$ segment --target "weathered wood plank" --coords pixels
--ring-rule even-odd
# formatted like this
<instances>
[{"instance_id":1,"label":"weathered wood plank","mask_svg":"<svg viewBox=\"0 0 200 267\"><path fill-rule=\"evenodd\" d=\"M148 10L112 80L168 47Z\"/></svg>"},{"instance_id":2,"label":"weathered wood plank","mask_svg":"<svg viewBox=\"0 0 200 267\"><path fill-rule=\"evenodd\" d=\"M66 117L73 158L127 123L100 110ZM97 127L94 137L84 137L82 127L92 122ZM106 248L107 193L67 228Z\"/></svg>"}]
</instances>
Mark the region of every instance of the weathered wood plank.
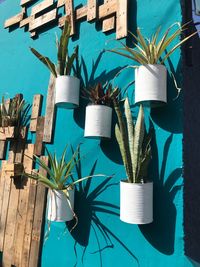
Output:
<instances>
[{"instance_id":1,"label":"weathered wood plank","mask_svg":"<svg viewBox=\"0 0 200 267\"><path fill-rule=\"evenodd\" d=\"M34 180L30 180L30 184L29 195L27 211L25 228L24 232L24 236L22 254L22 259L19 267L29 267L29 258L31 239L32 231L34 215L35 206L36 194L37 186L37 182ZM37 172L37 170L33 170L33 172Z\"/></svg>"},{"instance_id":2,"label":"weathered wood plank","mask_svg":"<svg viewBox=\"0 0 200 267\"><path fill-rule=\"evenodd\" d=\"M29 261L29 267L33 267L38 266L38 262L40 246L41 236L42 225L44 217L46 198L47 189L41 184L38 184L37 189L36 198L35 209L33 226L32 235L31 245ZM46 172L45 170L40 168L39 172L46 176ZM48 157L43 156L42 159L46 161L47 164L48 162Z\"/></svg>"},{"instance_id":3,"label":"weathered wood plank","mask_svg":"<svg viewBox=\"0 0 200 267\"><path fill-rule=\"evenodd\" d=\"M74 7L73 0L68 0L67 2L66 0L65 7L65 11L66 17L68 17L67 19L71 18L70 19L71 31L71 35L75 34L75 22L74 11Z\"/></svg>"},{"instance_id":4,"label":"weathered wood plank","mask_svg":"<svg viewBox=\"0 0 200 267\"><path fill-rule=\"evenodd\" d=\"M76 19L77 20L81 19L87 16L87 6L84 6L76 9L76 14L75 12L76 16L75 15Z\"/></svg>"},{"instance_id":5,"label":"weathered wood plank","mask_svg":"<svg viewBox=\"0 0 200 267\"><path fill-rule=\"evenodd\" d=\"M7 144L7 142L5 141L0 141L0 160L6 159L5 158Z\"/></svg>"},{"instance_id":6,"label":"weathered wood plank","mask_svg":"<svg viewBox=\"0 0 200 267\"><path fill-rule=\"evenodd\" d=\"M29 31L32 31L41 27L42 26L43 26L48 23L56 19L57 13L57 9L53 9L53 10L48 12L41 16L37 18L36 18L29 23Z\"/></svg>"},{"instance_id":7,"label":"weathered wood plank","mask_svg":"<svg viewBox=\"0 0 200 267\"><path fill-rule=\"evenodd\" d=\"M43 142L50 143L52 142L53 133L55 114L55 79L53 75L51 75L50 78L48 89L48 91L46 103L45 123L44 126L44 133Z\"/></svg>"},{"instance_id":8,"label":"weathered wood plank","mask_svg":"<svg viewBox=\"0 0 200 267\"><path fill-rule=\"evenodd\" d=\"M102 30L103 32L107 32L114 29L115 27L115 16L113 16L108 18L107 18L103 20Z\"/></svg>"},{"instance_id":9,"label":"weathered wood plank","mask_svg":"<svg viewBox=\"0 0 200 267\"><path fill-rule=\"evenodd\" d=\"M10 18L5 21L4 28L7 28L19 23L21 23L19 22L23 19L24 15L24 11L26 10L22 9L22 10L23 11L18 14Z\"/></svg>"},{"instance_id":10,"label":"weathered wood plank","mask_svg":"<svg viewBox=\"0 0 200 267\"><path fill-rule=\"evenodd\" d=\"M117 2L120 0L109 0L109 2L103 3L105 4L99 6L99 19L100 19L110 16L112 14L116 13L117 9Z\"/></svg>"},{"instance_id":11,"label":"weathered wood plank","mask_svg":"<svg viewBox=\"0 0 200 267\"><path fill-rule=\"evenodd\" d=\"M30 131L32 132L36 132L37 122L37 118L39 117L41 110L42 101L43 97L41 94L36 94L38 95L34 95L32 107L32 111L30 125Z\"/></svg>"},{"instance_id":12,"label":"weathered wood plank","mask_svg":"<svg viewBox=\"0 0 200 267\"><path fill-rule=\"evenodd\" d=\"M23 6L28 4L36 0L21 0L20 5Z\"/></svg>"},{"instance_id":13,"label":"weathered wood plank","mask_svg":"<svg viewBox=\"0 0 200 267\"><path fill-rule=\"evenodd\" d=\"M7 126L9 127L0 127L0 139L1 141L5 141L7 139L11 139L15 137L16 128L12 126Z\"/></svg>"},{"instance_id":14,"label":"weathered wood plank","mask_svg":"<svg viewBox=\"0 0 200 267\"><path fill-rule=\"evenodd\" d=\"M1 169L0 180L0 217L1 219L2 209L3 197L4 193L5 177L5 175L2 170L5 165L6 165L6 161L2 161ZM1 229L1 225L0 227Z\"/></svg>"},{"instance_id":15,"label":"weathered wood plank","mask_svg":"<svg viewBox=\"0 0 200 267\"><path fill-rule=\"evenodd\" d=\"M57 7L60 7L65 5L66 0L58 0L57 3Z\"/></svg>"},{"instance_id":16,"label":"weathered wood plank","mask_svg":"<svg viewBox=\"0 0 200 267\"><path fill-rule=\"evenodd\" d=\"M89 22L94 20L95 18L96 20L97 14L97 0L88 0L87 3L87 21Z\"/></svg>"},{"instance_id":17,"label":"weathered wood plank","mask_svg":"<svg viewBox=\"0 0 200 267\"><path fill-rule=\"evenodd\" d=\"M5 231L7 218L8 210L9 200L10 198L11 182L10 176L5 174L6 173L2 172L1 180L2 178L4 181L3 198L1 211L0 222L0 251L3 251L4 241ZM3 175L3 179L2 177Z\"/></svg>"},{"instance_id":18,"label":"weathered wood plank","mask_svg":"<svg viewBox=\"0 0 200 267\"><path fill-rule=\"evenodd\" d=\"M38 120L37 124L36 137L34 153L35 155L40 156L42 154L43 148L43 143L44 129L45 117L41 116L42 117L38 117L37 122Z\"/></svg>"},{"instance_id":19,"label":"weathered wood plank","mask_svg":"<svg viewBox=\"0 0 200 267\"><path fill-rule=\"evenodd\" d=\"M25 230L27 212L28 210L28 205L30 185L30 180L25 177L22 178L21 183L19 194L19 202L17 212L16 222L15 229L15 233L13 243L13 252L12 263L13 265L19 267L24 265L21 265L23 252L23 246ZM32 161L34 150L34 145L32 144L28 144L25 150L25 155L23 163L24 164L24 168L27 173L31 173L32 172L33 164L33 159Z\"/></svg>"},{"instance_id":20,"label":"weathered wood plank","mask_svg":"<svg viewBox=\"0 0 200 267\"><path fill-rule=\"evenodd\" d=\"M32 16L52 6L54 2L53 0L45 0L41 2L33 7L31 11L31 16Z\"/></svg>"},{"instance_id":21,"label":"weathered wood plank","mask_svg":"<svg viewBox=\"0 0 200 267\"><path fill-rule=\"evenodd\" d=\"M116 38L119 39L126 37L128 32L128 20L127 16L128 12L128 0L124 0L122 1L118 0L117 3L117 10L116 27Z\"/></svg>"},{"instance_id":22,"label":"weathered wood plank","mask_svg":"<svg viewBox=\"0 0 200 267\"><path fill-rule=\"evenodd\" d=\"M30 22L31 24L31 20L32 21L36 18L33 16L29 16L31 17L24 18L24 19L20 21L19 27L21 28L29 24Z\"/></svg>"}]
</instances>

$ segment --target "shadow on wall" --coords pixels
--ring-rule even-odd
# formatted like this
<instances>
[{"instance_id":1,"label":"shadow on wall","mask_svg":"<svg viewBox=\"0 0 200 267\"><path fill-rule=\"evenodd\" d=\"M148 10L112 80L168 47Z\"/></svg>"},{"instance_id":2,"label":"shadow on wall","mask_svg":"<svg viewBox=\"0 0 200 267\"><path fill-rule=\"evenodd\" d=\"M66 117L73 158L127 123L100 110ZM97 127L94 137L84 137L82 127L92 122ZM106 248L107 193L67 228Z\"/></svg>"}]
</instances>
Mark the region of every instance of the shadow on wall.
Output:
<instances>
[{"instance_id":1,"label":"shadow on wall","mask_svg":"<svg viewBox=\"0 0 200 267\"><path fill-rule=\"evenodd\" d=\"M163 159L160 173L159 175L158 158L158 149L155 143L153 145L153 154L152 156L156 164L153 165L151 171L153 179L154 185L154 219L153 223L145 225L138 226L145 237L151 244L154 247L162 253L169 255L173 254L174 250L175 231L176 215L176 208L173 202L177 192L182 188L182 185L173 185L178 181L182 174L182 169L178 168L173 171L165 181L164 180L168 154L170 146L172 142L173 136L171 133L165 144L163 154Z\"/></svg>"},{"instance_id":2,"label":"shadow on wall","mask_svg":"<svg viewBox=\"0 0 200 267\"><path fill-rule=\"evenodd\" d=\"M175 70L172 63L170 59L168 59L168 64L170 69L168 73L167 88L168 86L168 94L167 99L168 97L168 103L165 105L159 108L153 108L151 111L151 117L154 122L163 129L164 129L172 133L182 133L183 129L182 128L182 111L183 107L182 106L183 101L182 92L178 91L175 85L175 83L177 83L177 87L179 87L181 83L181 78L182 74L181 69L181 59L179 62L176 71ZM173 74L175 78L175 80L174 81Z\"/></svg>"},{"instance_id":3,"label":"shadow on wall","mask_svg":"<svg viewBox=\"0 0 200 267\"><path fill-rule=\"evenodd\" d=\"M92 179L88 179L85 183L83 182L79 183L76 189L76 198L75 211L78 218L78 224L74 230L71 233L75 241L74 246L74 251L77 258L77 261L74 266L76 266L78 262L77 246L80 245L85 248L84 249L81 256L82 265L84 262L84 257L88 246L90 241L90 235L92 230L96 239L96 243L98 246L98 250L91 253L94 254L99 253L99 265L95 265L103 267L103 257L102 252L107 249L114 249L114 245L111 239L113 239L119 243L125 250L133 260L135 262L139 265L138 259L136 257L126 245L98 218L98 213L104 213L111 216L111 215L119 217L119 207L113 204L103 201L97 200L102 193L106 190L108 190L114 186L119 186L119 183L109 183L111 178L107 178L102 181L93 191L91 191ZM78 178L82 177L81 169L82 169L80 160L76 168ZM93 175L95 172L97 161L96 161L93 166L89 175ZM73 221L67 223L68 230L71 230L75 222Z\"/></svg>"}]
</instances>

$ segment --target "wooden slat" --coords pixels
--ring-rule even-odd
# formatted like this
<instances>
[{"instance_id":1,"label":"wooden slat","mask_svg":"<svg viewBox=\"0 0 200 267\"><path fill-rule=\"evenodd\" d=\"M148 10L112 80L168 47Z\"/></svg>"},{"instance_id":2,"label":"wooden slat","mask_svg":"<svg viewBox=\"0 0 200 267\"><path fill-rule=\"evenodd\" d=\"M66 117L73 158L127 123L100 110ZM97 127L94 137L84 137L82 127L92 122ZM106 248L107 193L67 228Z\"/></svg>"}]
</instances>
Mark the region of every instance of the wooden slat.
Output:
<instances>
[{"instance_id":1,"label":"wooden slat","mask_svg":"<svg viewBox=\"0 0 200 267\"><path fill-rule=\"evenodd\" d=\"M97 0L88 0L87 3L87 20L88 22L90 21L94 21L92 20L96 19L97 15Z\"/></svg>"},{"instance_id":2,"label":"wooden slat","mask_svg":"<svg viewBox=\"0 0 200 267\"><path fill-rule=\"evenodd\" d=\"M32 111L30 125L30 131L32 132L36 132L37 122L37 118L39 117L41 110L42 101L43 97L41 94L36 94L38 95L34 95L32 107Z\"/></svg>"},{"instance_id":3,"label":"wooden slat","mask_svg":"<svg viewBox=\"0 0 200 267\"><path fill-rule=\"evenodd\" d=\"M127 17L128 11L128 0L124 0L122 1L118 0L117 9L116 27L116 38L119 39L126 37L128 32L128 21Z\"/></svg>"},{"instance_id":4,"label":"wooden slat","mask_svg":"<svg viewBox=\"0 0 200 267\"><path fill-rule=\"evenodd\" d=\"M20 5L23 6L29 4L34 1L36 0L21 0Z\"/></svg>"},{"instance_id":5,"label":"wooden slat","mask_svg":"<svg viewBox=\"0 0 200 267\"><path fill-rule=\"evenodd\" d=\"M32 16L52 6L54 2L53 0L45 0L41 2L33 7L31 11L31 16Z\"/></svg>"},{"instance_id":6,"label":"wooden slat","mask_svg":"<svg viewBox=\"0 0 200 267\"><path fill-rule=\"evenodd\" d=\"M57 3L57 7L60 7L65 5L66 0L58 0Z\"/></svg>"},{"instance_id":7,"label":"wooden slat","mask_svg":"<svg viewBox=\"0 0 200 267\"><path fill-rule=\"evenodd\" d=\"M38 266L38 262L40 246L41 236L42 225L44 216L44 212L46 200L46 194L47 190L42 184L38 184L37 189L36 198L35 209L33 226L32 235L31 245L29 261L29 267L34 267ZM47 175L45 170L44 169L40 169L39 172L41 173L45 176ZM48 158L44 156L43 155L42 159L48 163Z\"/></svg>"},{"instance_id":8,"label":"wooden slat","mask_svg":"<svg viewBox=\"0 0 200 267\"><path fill-rule=\"evenodd\" d=\"M56 19L57 13L57 9L53 9L53 10L48 12L41 16L30 22L29 27L29 31L32 31Z\"/></svg>"},{"instance_id":9,"label":"wooden slat","mask_svg":"<svg viewBox=\"0 0 200 267\"><path fill-rule=\"evenodd\" d=\"M55 111L55 79L53 75L51 75L50 78L48 89L47 99L46 106L45 120L44 129L44 133L43 142L50 143L52 142L53 132L54 123Z\"/></svg>"},{"instance_id":10,"label":"wooden slat","mask_svg":"<svg viewBox=\"0 0 200 267\"><path fill-rule=\"evenodd\" d=\"M27 25L36 18L33 16L29 16L31 17L24 18L24 19L20 21L19 27L21 28Z\"/></svg>"},{"instance_id":11,"label":"wooden slat","mask_svg":"<svg viewBox=\"0 0 200 267\"><path fill-rule=\"evenodd\" d=\"M112 16L112 17L104 19L103 22L102 30L103 32L107 32L114 29L115 27L115 16Z\"/></svg>"},{"instance_id":12,"label":"wooden slat","mask_svg":"<svg viewBox=\"0 0 200 267\"><path fill-rule=\"evenodd\" d=\"M24 177L21 181L21 185L19 195L19 202L17 212L16 222L15 229L15 233L13 243L13 251L12 264L17 267L23 266L21 264L22 260L23 250L23 246L25 230L26 219L28 208L29 193L30 187L30 181L31 180ZM32 161L34 150L34 145L32 144L28 144L26 149L25 150L25 155L26 155L23 162L25 170L28 174L32 172L33 164L33 159Z\"/></svg>"},{"instance_id":13,"label":"wooden slat","mask_svg":"<svg viewBox=\"0 0 200 267\"><path fill-rule=\"evenodd\" d=\"M7 142L5 141L0 141L0 160L5 159L5 156L6 152Z\"/></svg>"},{"instance_id":14,"label":"wooden slat","mask_svg":"<svg viewBox=\"0 0 200 267\"><path fill-rule=\"evenodd\" d=\"M5 21L4 28L7 28L19 23L23 18L24 16L24 10L23 8L22 12L21 12L18 14L10 18Z\"/></svg>"},{"instance_id":15,"label":"wooden slat","mask_svg":"<svg viewBox=\"0 0 200 267\"><path fill-rule=\"evenodd\" d=\"M4 242L5 230L6 225L8 210L9 200L10 196L11 184L11 180L9 175L6 175L3 171L2 174L1 179L5 179L3 180L5 181L4 183L3 198L1 211L0 224L0 250L2 253L3 249ZM2 177L3 175L3 178Z\"/></svg>"},{"instance_id":16,"label":"wooden slat","mask_svg":"<svg viewBox=\"0 0 200 267\"><path fill-rule=\"evenodd\" d=\"M75 34L75 24L74 9L73 0L68 0L67 2L66 0L65 7L65 13L68 18L68 16L70 17L71 31L71 35Z\"/></svg>"},{"instance_id":17,"label":"wooden slat","mask_svg":"<svg viewBox=\"0 0 200 267\"><path fill-rule=\"evenodd\" d=\"M84 7L77 8L76 11L76 20L82 19L83 18L87 16L87 6L82 6Z\"/></svg>"},{"instance_id":18,"label":"wooden slat","mask_svg":"<svg viewBox=\"0 0 200 267\"><path fill-rule=\"evenodd\" d=\"M37 187L37 182L33 180L31 180L30 183L29 195L27 211L25 228L24 232L24 236L22 253L22 257L21 264L19 267L28 267L29 262L29 258L31 239L32 231L34 214L35 206L36 191ZM36 172L36 170L33 171Z\"/></svg>"},{"instance_id":19,"label":"wooden slat","mask_svg":"<svg viewBox=\"0 0 200 267\"><path fill-rule=\"evenodd\" d=\"M117 2L120 0L110 0L110 1L105 3L105 4L99 6L99 19L100 19L110 16L112 14L116 13L117 9ZM122 6L123 4L125 2L122 2ZM124 0L126 1L128 0Z\"/></svg>"},{"instance_id":20,"label":"wooden slat","mask_svg":"<svg viewBox=\"0 0 200 267\"><path fill-rule=\"evenodd\" d=\"M34 154L38 156L40 156L42 154L43 148L43 143L44 129L45 117L41 117L43 116L39 117L38 116L37 123L36 140L35 145Z\"/></svg>"},{"instance_id":21,"label":"wooden slat","mask_svg":"<svg viewBox=\"0 0 200 267\"><path fill-rule=\"evenodd\" d=\"M5 179L5 175L1 169L0 180L0 219L1 217L2 211L1 213L3 200L4 191ZM3 168L6 164L7 163L6 161L2 161L2 163L1 167ZM1 229L1 225L0 227Z\"/></svg>"},{"instance_id":22,"label":"wooden slat","mask_svg":"<svg viewBox=\"0 0 200 267\"><path fill-rule=\"evenodd\" d=\"M0 127L0 139L1 141L5 141L6 139L10 139L15 137L15 127L10 127L11 126L7 127Z\"/></svg>"}]
</instances>

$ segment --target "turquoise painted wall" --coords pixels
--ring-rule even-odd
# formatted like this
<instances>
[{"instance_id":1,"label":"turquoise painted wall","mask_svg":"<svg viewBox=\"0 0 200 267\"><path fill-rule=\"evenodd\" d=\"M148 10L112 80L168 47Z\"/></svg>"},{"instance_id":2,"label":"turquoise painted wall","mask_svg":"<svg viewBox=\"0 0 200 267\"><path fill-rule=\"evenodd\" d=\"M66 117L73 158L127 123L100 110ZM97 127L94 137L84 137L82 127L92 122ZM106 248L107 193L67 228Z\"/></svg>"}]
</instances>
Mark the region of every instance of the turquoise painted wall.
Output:
<instances>
[{"instance_id":1,"label":"turquoise painted wall","mask_svg":"<svg viewBox=\"0 0 200 267\"><path fill-rule=\"evenodd\" d=\"M119 219L119 180L126 177L114 137L112 141L101 143L95 140L87 140L83 139L84 115L85 102L75 112L59 109L57 113L54 144L48 147L60 155L64 147L68 142L75 147L82 142L81 149L82 158L81 167L82 175L88 175L95 166L95 173L116 174L111 180L107 181L101 178L94 178L90 184L84 184L82 189L78 187L76 212L79 216L79 225L71 235L64 223L52 223L49 236L43 246L41 260L41 267L64 267L81 266L90 267L131 266L152 267L156 266L163 267L188 267L194 265L184 256L183 245L183 228L182 163L182 98L174 99L177 93L172 81L169 77L169 104L165 107L156 109L151 112L146 109L146 115L151 117L155 128L156 135L153 146L153 160L149 176L154 182L154 223L140 227L123 223ZM49 73L29 51L28 47L32 46L55 59L55 32L60 33L59 28L54 28L42 33L38 39L32 40L27 32L22 29L17 29L11 32L3 28L4 20L20 11L19 1L7 0L0 2L0 95L7 94L11 97L20 92L24 94L25 99L31 103L33 95L38 93L46 95L49 77ZM100 58L99 54L102 50L118 44L114 41L105 43L115 37L115 33L106 35L93 23L82 22L78 27L78 36L70 43L71 49L78 43L80 54L85 64L88 77L91 77L95 61L97 66L92 81L112 79L114 74L122 67L130 63L125 59L113 54L105 53ZM129 24L131 31L139 26L147 36L152 33L162 24L162 32L175 21L181 21L181 9L179 1L171 0L162 0L158 1L148 0L136 1L132 0L129 9ZM174 71L179 85L181 80L181 73L180 50L171 56L171 62L168 62L168 69ZM134 78L133 70L129 70L121 75L116 82L123 87ZM133 86L129 91L130 100L133 98ZM84 2L80 0L75 0L75 6Z\"/></svg>"}]
</instances>

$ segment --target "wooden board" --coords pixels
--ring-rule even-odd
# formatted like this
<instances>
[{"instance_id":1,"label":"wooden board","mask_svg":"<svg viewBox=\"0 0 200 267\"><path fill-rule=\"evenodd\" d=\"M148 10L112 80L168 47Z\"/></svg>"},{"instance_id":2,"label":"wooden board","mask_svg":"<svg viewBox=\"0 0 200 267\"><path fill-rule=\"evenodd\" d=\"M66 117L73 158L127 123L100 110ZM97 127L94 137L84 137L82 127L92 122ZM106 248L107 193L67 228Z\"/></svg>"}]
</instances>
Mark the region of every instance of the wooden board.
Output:
<instances>
[{"instance_id":1,"label":"wooden board","mask_svg":"<svg viewBox=\"0 0 200 267\"><path fill-rule=\"evenodd\" d=\"M21 0L20 5L23 6L31 3L35 1L36 0Z\"/></svg>"},{"instance_id":2,"label":"wooden board","mask_svg":"<svg viewBox=\"0 0 200 267\"><path fill-rule=\"evenodd\" d=\"M107 32L114 29L115 27L115 16L112 16L112 17L104 19L103 22L102 30L103 32Z\"/></svg>"},{"instance_id":3,"label":"wooden board","mask_svg":"<svg viewBox=\"0 0 200 267\"><path fill-rule=\"evenodd\" d=\"M5 21L4 28L7 28L19 23L21 23L19 22L23 19L24 15L24 10L23 8L22 12L21 12L18 14L10 18Z\"/></svg>"},{"instance_id":4,"label":"wooden board","mask_svg":"<svg viewBox=\"0 0 200 267\"><path fill-rule=\"evenodd\" d=\"M97 0L88 0L87 3L87 21L89 22L94 20L95 18L96 20L97 14Z\"/></svg>"},{"instance_id":5,"label":"wooden board","mask_svg":"<svg viewBox=\"0 0 200 267\"><path fill-rule=\"evenodd\" d=\"M42 223L43 223L45 207L47 190L42 184L38 184L37 188L36 199L35 209L34 216L33 227L32 234L31 245L29 261L29 267L34 267L38 266L38 262L40 246L41 238ZM45 170L40 168L39 172L45 176L47 175L46 171ZM42 156L44 157L40 157L47 163L48 163L48 157Z\"/></svg>"},{"instance_id":6,"label":"wooden board","mask_svg":"<svg viewBox=\"0 0 200 267\"><path fill-rule=\"evenodd\" d=\"M36 94L38 95L34 95L34 97L32 107L32 111L30 125L30 131L32 132L36 132L37 124L37 118L39 117L41 110L42 101L43 97L41 94Z\"/></svg>"},{"instance_id":7,"label":"wooden board","mask_svg":"<svg viewBox=\"0 0 200 267\"><path fill-rule=\"evenodd\" d=\"M16 222L15 229L15 233L13 243L13 247L12 264L17 267L21 266L24 237L25 231L26 218L28 207L29 192L30 186L30 180L24 177L21 181L21 185L19 193L19 202L17 212ZM24 157L24 162L23 160L25 170L27 173L31 173L32 171L33 166L33 162L31 158L33 157L34 148L34 144L28 144L25 150L25 154L28 155Z\"/></svg>"},{"instance_id":8,"label":"wooden board","mask_svg":"<svg viewBox=\"0 0 200 267\"><path fill-rule=\"evenodd\" d=\"M57 9L53 9L53 10L48 12L41 16L37 18L36 18L29 23L29 31L32 31L39 28L56 19L57 13Z\"/></svg>"},{"instance_id":9,"label":"wooden board","mask_svg":"<svg viewBox=\"0 0 200 267\"><path fill-rule=\"evenodd\" d=\"M0 141L0 160L6 159L5 158L7 144L7 142L5 141Z\"/></svg>"},{"instance_id":10,"label":"wooden board","mask_svg":"<svg viewBox=\"0 0 200 267\"><path fill-rule=\"evenodd\" d=\"M16 128L14 127L8 126L10 127L0 127L0 139L1 141L5 141L7 139L11 139L15 137Z\"/></svg>"},{"instance_id":11,"label":"wooden board","mask_svg":"<svg viewBox=\"0 0 200 267\"><path fill-rule=\"evenodd\" d=\"M128 0L118 1L117 6L117 12L116 29L116 38L119 39L126 37L128 33L128 21L127 17L128 11Z\"/></svg>"},{"instance_id":12,"label":"wooden board","mask_svg":"<svg viewBox=\"0 0 200 267\"><path fill-rule=\"evenodd\" d=\"M38 117L37 122L36 140L35 145L34 154L38 156L40 156L42 154L43 150L43 143L44 129L45 117L41 116L42 117Z\"/></svg>"},{"instance_id":13,"label":"wooden board","mask_svg":"<svg viewBox=\"0 0 200 267\"><path fill-rule=\"evenodd\" d=\"M31 11L31 16L32 16L52 6L54 2L54 0L46 0L44 1L43 1L33 7Z\"/></svg>"},{"instance_id":14,"label":"wooden board","mask_svg":"<svg viewBox=\"0 0 200 267\"><path fill-rule=\"evenodd\" d=\"M46 105L45 120L44 129L44 133L43 142L50 143L52 142L53 133L55 114L55 79L53 75L51 74L49 83L47 96Z\"/></svg>"}]
</instances>

